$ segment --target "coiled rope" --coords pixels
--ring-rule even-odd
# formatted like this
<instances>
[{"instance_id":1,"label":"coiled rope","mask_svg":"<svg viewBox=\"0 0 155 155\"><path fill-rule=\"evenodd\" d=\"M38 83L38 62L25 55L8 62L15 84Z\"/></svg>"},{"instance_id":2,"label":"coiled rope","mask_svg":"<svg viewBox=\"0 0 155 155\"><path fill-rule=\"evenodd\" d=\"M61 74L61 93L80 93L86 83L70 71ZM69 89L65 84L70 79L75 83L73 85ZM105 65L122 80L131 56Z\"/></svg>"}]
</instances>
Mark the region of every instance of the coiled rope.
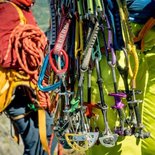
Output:
<instances>
[{"instance_id":1,"label":"coiled rope","mask_svg":"<svg viewBox=\"0 0 155 155\"><path fill-rule=\"evenodd\" d=\"M27 24L19 24L12 32L10 36L9 42L8 49L4 58L5 61L8 57L9 52L15 52L15 53L17 57L17 66L20 68L18 69L25 71L29 76L30 74L30 79L34 85L37 85L38 77L39 73L39 69L42 64L45 54L45 49L47 44L47 40L46 37L39 27L33 25ZM48 93L45 93L41 91L38 88L37 92L37 95L40 107L47 108L49 105L50 107L50 98ZM46 85L45 81L44 80L44 85Z\"/></svg>"}]
</instances>

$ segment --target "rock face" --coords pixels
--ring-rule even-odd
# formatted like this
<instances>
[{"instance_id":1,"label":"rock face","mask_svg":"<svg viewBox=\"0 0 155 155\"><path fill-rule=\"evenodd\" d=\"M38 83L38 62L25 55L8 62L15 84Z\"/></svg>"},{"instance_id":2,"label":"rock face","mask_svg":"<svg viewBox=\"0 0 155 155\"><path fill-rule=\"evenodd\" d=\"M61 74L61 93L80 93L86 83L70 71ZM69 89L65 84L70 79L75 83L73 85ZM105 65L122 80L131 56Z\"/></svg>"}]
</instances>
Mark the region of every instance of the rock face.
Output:
<instances>
[{"instance_id":1,"label":"rock face","mask_svg":"<svg viewBox=\"0 0 155 155\"><path fill-rule=\"evenodd\" d=\"M32 8L33 13L37 22L37 23L41 29L45 32L48 28L50 23L50 16L49 3L47 3L51 0L36 0L36 2L34 6Z\"/></svg>"},{"instance_id":2,"label":"rock face","mask_svg":"<svg viewBox=\"0 0 155 155\"><path fill-rule=\"evenodd\" d=\"M3 115L0 115L0 155L22 155L23 153L23 147L22 142L20 139L20 143L19 145L15 142L11 136L11 124L9 118L7 118L5 114L1 114Z\"/></svg>"}]
</instances>

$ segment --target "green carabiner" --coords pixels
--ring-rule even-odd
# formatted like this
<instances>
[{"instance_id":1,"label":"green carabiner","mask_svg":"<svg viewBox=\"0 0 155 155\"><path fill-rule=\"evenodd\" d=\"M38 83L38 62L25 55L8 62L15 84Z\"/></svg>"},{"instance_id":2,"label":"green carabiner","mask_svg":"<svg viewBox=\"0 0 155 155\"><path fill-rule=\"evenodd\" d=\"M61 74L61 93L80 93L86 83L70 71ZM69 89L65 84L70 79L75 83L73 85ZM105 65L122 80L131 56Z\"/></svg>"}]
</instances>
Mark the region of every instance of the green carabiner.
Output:
<instances>
[{"instance_id":1,"label":"green carabiner","mask_svg":"<svg viewBox=\"0 0 155 155\"><path fill-rule=\"evenodd\" d=\"M96 8L97 13L98 12L102 12L103 10L102 3L101 5L101 0L95 0Z\"/></svg>"},{"instance_id":2,"label":"green carabiner","mask_svg":"<svg viewBox=\"0 0 155 155\"><path fill-rule=\"evenodd\" d=\"M77 0L77 4L78 12L80 20L82 20L82 19L84 15L83 7L82 0Z\"/></svg>"},{"instance_id":3,"label":"green carabiner","mask_svg":"<svg viewBox=\"0 0 155 155\"><path fill-rule=\"evenodd\" d=\"M29 109L36 112L38 110L34 104L30 103L27 105Z\"/></svg>"},{"instance_id":4,"label":"green carabiner","mask_svg":"<svg viewBox=\"0 0 155 155\"><path fill-rule=\"evenodd\" d=\"M94 14L93 1L94 0L87 0L87 10L88 8L87 12L88 10L88 15L93 15Z\"/></svg>"},{"instance_id":5,"label":"green carabiner","mask_svg":"<svg viewBox=\"0 0 155 155\"><path fill-rule=\"evenodd\" d=\"M80 100L80 97L76 98L78 99L73 98L71 101L71 109L70 107L69 112L73 112L78 108Z\"/></svg>"}]
</instances>

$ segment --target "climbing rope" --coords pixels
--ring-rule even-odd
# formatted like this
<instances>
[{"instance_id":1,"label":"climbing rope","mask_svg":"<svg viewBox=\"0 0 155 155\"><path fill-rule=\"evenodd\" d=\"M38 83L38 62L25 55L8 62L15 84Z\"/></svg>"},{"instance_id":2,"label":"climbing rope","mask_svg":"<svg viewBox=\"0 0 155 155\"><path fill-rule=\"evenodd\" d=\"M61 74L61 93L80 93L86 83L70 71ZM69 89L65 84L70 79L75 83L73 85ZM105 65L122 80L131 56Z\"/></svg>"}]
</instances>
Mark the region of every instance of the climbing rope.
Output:
<instances>
[{"instance_id":1,"label":"climbing rope","mask_svg":"<svg viewBox=\"0 0 155 155\"><path fill-rule=\"evenodd\" d=\"M45 49L47 44L47 40L44 34L38 27L28 24L23 24L25 25L19 24L12 32L9 40L8 51L7 49L6 55L4 58L4 62L8 57L9 53L15 52L17 58L16 67L15 65L16 68L19 67L19 70L23 70L24 71L29 75L30 75L30 80L32 80L33 84L36 85L38 80L39 69L42 64L45 54ZM39 101L39 106L46 108L48 107L46 106L50 106L50 98L48 93L45 93L39 90L37 90L37 93ZM45 81L44 84L45 85L46 85Z\"/></svg>"}]
</instances>

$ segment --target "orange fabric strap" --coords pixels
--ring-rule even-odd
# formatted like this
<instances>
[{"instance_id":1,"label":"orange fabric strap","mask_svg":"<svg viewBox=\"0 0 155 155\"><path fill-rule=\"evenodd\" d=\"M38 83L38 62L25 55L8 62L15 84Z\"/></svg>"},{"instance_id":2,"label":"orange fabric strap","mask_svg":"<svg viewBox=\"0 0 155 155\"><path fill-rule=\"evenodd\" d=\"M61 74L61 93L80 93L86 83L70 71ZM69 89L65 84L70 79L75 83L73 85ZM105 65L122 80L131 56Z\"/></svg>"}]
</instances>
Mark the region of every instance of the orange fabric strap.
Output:
<instances>
[{"instance_id":1,"label":"orange fabric strap","mask_svg":"<svg viewBox=\"0 0 155 155\"><path fill-rule=\"evenodd\" d=\"M140 31L137 37L134 38L134 41L135 43L141 41L141 45L139 46L141 46L141 50L144 51L144 38L149 30L154 27L152 26L155 26L155 18L151 17L145 24L141 30Z\"/></svg>"}]
</instances>

